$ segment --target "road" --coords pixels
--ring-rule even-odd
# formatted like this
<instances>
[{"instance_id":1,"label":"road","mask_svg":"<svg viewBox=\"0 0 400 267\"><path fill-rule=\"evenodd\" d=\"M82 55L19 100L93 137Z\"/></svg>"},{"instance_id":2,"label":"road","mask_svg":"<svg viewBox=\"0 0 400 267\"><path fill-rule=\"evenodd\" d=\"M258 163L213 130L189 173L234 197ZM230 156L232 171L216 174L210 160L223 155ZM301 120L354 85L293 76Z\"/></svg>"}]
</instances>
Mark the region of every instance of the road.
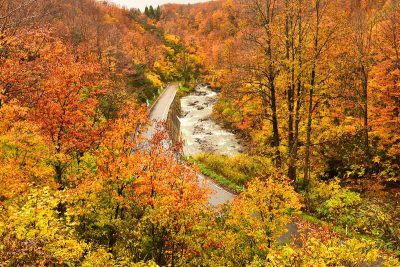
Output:
<instances>
[{"instance_id":1,"label":"road","mask_svg":"<svg viewBox=\"0 0 400 267\"><path fill-rule=\"evenodd\" d=\"M168 116L169 109L177 92L178 86L178 84L174 83L167 86L167 87L161 94L154 103L150 110L150 115L149 115L151 122L152 120L152 125L148 128L145 134L145 138L146 140L150 140L154 134L156 130L158 122L162 122L166 120L167 120Z\"/></svg>"},{"instance_id":2,"label":"road","mask_svg":"<svg viewBox=\"0 0 400 267\"><path fill-rule=\"evenodd\" d=\"M178 83L174 83L167 86L167 87L162 93L159 97L154 104L151 109L150 115L150 119L155 122L164 121L167 119L168 115L169 109L173 101L178 89Z\"/></svg>"},{"instance_id":3,"label":"road","mask_svg":"<svg viewBox=\"0 0 400 267\"><path fill-rule=\"evenodd\" d=\"M167 87L159 97L151 109L150 114L150 118L153 123L152 126L148 130L146 136L151 137L154 133L158 122L164 121L167 119L169 110L172 103L174 99L178 89L178 83L174 83L167 86ZM199 182L212 190L212 192L209 197L209 203L214 206L217 206L224 203L228 202L234 198L234 195L221 187L211 180L200 174L199 175Z\"/></svg>"}]
</instances>

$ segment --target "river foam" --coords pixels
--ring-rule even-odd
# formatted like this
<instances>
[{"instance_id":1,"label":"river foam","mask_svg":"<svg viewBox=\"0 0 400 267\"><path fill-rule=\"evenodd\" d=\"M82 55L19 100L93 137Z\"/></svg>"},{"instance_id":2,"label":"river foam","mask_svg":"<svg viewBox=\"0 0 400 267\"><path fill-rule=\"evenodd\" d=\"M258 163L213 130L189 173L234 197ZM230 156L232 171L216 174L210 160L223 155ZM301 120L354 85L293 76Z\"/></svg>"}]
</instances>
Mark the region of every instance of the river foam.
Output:
<instances>
[{"instance_id":1,"label":"river foam","mask_svg":"<svg viewBox=\"0 0 400 267\"><path fill-rule=\"evenodd\" d=\"M180 118L180 124L182 137L184 142L183 149L185 155L192 156L201 153L212 153L231 156L240 152L241 148L234 134L224 129L214 121L212 119L212 111L218 97L217 93L213 91L207 86L197 86L191 94L185 97L181 98L182 118Z\"/></svg>"}]
</instances>

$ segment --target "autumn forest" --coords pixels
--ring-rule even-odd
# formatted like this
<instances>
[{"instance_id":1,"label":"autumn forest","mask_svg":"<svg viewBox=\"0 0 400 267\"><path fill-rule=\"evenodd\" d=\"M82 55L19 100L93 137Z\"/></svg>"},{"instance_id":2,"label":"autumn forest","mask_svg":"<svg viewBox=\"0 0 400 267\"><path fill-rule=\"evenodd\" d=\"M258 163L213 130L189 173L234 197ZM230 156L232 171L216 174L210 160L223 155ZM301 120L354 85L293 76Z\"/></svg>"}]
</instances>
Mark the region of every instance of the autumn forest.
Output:
<instances>
[{"instance_id":1,"label":"autumn forest","mask_svg":"<svg viewBox=\"0 0 400 267\"><path fill-rule=\"evenodd\" d=\"M400 266L400 0L218 0L195 4L169 4L138 9L121 7L109 1L83 0L0 0L0 266L289 266Z\"/></svg>"}]
</instances>

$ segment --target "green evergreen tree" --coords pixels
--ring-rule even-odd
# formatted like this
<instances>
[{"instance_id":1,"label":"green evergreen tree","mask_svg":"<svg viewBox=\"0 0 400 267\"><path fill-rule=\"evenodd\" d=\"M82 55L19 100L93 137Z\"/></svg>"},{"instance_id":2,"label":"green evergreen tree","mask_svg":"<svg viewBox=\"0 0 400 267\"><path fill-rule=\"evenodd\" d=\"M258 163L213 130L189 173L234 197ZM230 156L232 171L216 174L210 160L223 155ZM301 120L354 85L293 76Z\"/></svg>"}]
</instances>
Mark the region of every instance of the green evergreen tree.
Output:
<instances>
[{"instance_id":1,"label":"green evergreen tree","mask_svg":"<svg viewBox=\"0 0 400 267\"><path fill-rule=\"evenodd\" d=\"M141 13L140 9L135 8L131 8L129 11L129 16L133 19L137 18Z\"/></svg>"},{"instance_id":2,"label":"green evergreen tree","mask_svg":"<svg viewBox=\"0 0 400 267\"><path fill-rule=\"evenodd\" d=\"M161 18L161 11L160 6L157 6L157 8L155 12L155 18L158 22Z\"/></svg>"},{"instance_id":3,"label":"green evergreen tree","mask_svg":"<svg viewBox=\"0 0 400 267\"><path fill-rule=\"evenodd\" d=\"M149 17L149 9L146 5L145 10L144 12L147 17Z\"/></svg>"},{"instance_id":4,"label":"green evergreen tree","mask_svg":"<svg viewBox=\"0 0 400 267\"><path fill-rule=\"evenodd\" d=\"M149 12L148 18L149 17L153 19L155 19L155 13L154 9L152 5L150 5L149 9L148 13Z\"/></svg>"}]
</instances>

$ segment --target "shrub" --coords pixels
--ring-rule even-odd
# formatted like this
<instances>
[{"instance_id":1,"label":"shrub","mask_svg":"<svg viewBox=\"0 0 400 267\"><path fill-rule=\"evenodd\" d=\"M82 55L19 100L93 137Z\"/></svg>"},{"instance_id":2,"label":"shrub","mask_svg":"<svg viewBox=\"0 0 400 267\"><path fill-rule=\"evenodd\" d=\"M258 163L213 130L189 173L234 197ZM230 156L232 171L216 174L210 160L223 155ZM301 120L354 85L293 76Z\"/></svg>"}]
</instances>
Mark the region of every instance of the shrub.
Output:
<instances>
[{"instance_id":1,"label":"shrub","mask_svg":"<svg viewBox=\"0 0 400 267\"><path fill-rule=\"evenodd\" d=\"M332 182L314 182L307 197L307 202L309 209L317 214L319 218L327 219L345 227L355 224L356 211L362 202L362 199L359 193L351 191L349 189L341 187L338 181L334 181Z\"/></svg>"}]
</instances>

